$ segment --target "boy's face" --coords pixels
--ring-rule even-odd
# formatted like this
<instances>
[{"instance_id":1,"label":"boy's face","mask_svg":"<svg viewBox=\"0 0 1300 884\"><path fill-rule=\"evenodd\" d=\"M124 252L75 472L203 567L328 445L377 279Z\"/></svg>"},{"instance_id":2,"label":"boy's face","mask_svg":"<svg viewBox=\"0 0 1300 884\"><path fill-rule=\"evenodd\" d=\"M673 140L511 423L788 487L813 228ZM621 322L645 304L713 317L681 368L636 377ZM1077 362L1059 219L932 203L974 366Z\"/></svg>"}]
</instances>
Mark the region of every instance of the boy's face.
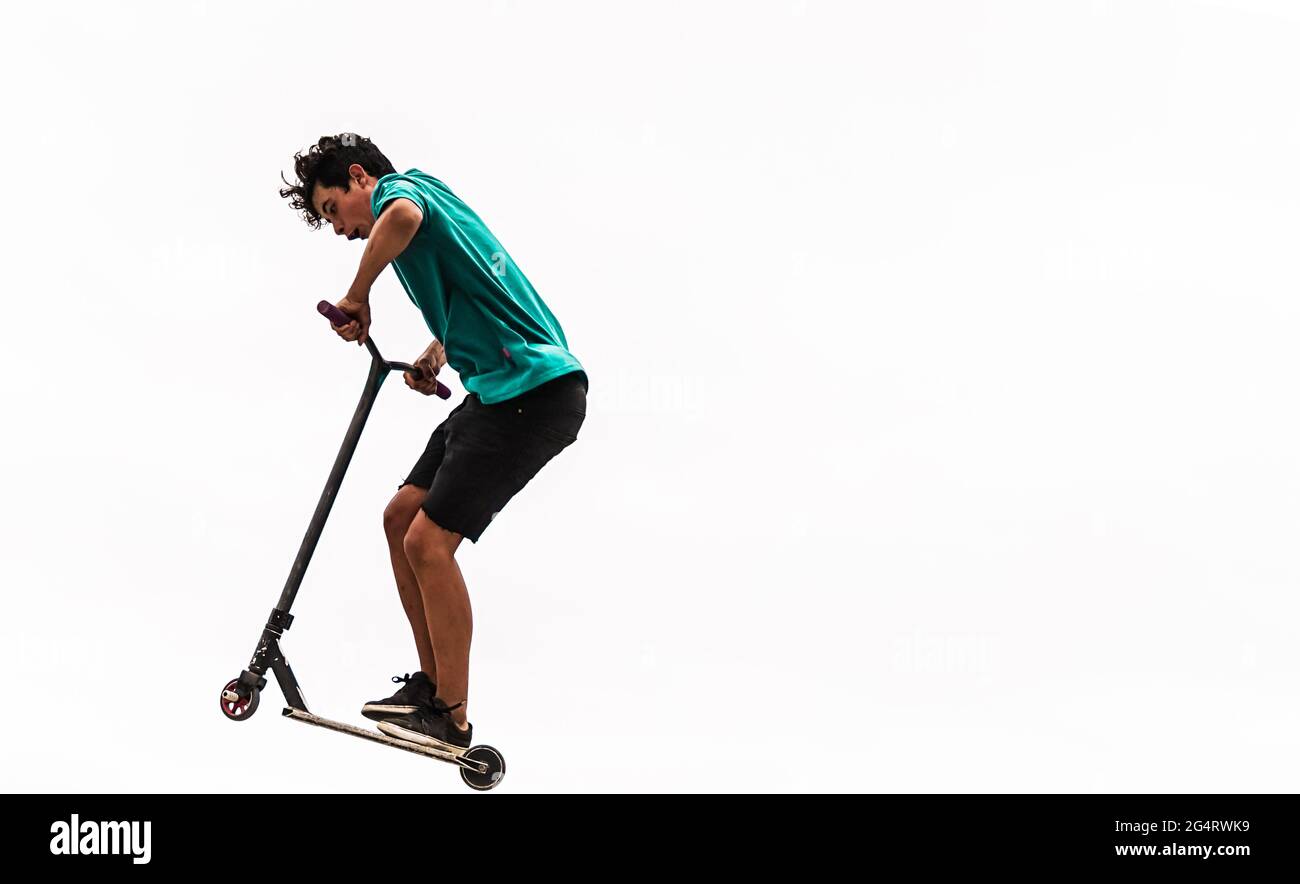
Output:
<instances>
[{"instance_id":1,"label":"boy's face","mask_svg":"<svg viewBox=\"0 0 1300 884\"><path fill-rule=\"evenodd\" d=\"M362 166L354 163L349 167L350 189L346 191L341 187L326 187L317 182L313 190L313 203L323 220L334 228L336 235L346 236L349 240L357 238L363 239L367 238L374 224L374 218L371 208L371 197L376 178L367 174Z\"/></svg>"}]
</instances>

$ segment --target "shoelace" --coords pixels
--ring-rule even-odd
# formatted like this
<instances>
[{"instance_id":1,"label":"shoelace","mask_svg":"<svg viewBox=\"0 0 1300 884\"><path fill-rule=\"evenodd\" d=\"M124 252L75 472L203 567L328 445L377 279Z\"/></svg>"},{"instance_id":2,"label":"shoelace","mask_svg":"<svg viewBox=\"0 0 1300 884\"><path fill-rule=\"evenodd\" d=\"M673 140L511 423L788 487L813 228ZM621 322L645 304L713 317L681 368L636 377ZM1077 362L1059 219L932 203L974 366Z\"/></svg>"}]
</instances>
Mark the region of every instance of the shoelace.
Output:
<instances>
[{"instance_id":1,"label":"shoelace","mask_svg":"<svg viewBox=\"0 0 1300 884\"><path fill-rule=\"evenodd\" d=\"M405 686L409 687L409 685L412 680L412 674L407 673L402 676L394 676L391 680L395 683L405 683ZM436 691L436 685L432 689ZM430 683L432 685L431 680ZM399 691L403 689L399 689Z\"/></svg>"},{"instance_id":2,"label":"shoelace","mask_svg":"<svg viewBox=\"0 0 1300 884\"><path fill-rule=\"evenodd\" d=\"M391 680L395 683L410 683L413 679L412 674L408 673L402 676L394 676ZM434 682L426 676L426 680L431 684Z\"/></svg>"}]
</instances>

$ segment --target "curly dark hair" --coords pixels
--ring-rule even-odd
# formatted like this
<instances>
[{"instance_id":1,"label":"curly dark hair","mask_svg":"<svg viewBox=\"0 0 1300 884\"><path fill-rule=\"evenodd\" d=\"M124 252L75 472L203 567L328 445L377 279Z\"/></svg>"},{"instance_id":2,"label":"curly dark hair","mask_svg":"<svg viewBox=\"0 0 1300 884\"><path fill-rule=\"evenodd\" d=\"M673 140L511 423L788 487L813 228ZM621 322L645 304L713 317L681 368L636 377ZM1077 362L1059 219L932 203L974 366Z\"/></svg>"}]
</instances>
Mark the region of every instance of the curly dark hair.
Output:
<instances>
[{"instance_id":1,"label":"curly dark hair","mask_svg":"<svg viewBox=\"0 0 1300 884\"><path fill-rule=\"evenodd\" d=\"M322 136L317 143L306 151L294 154L294 167L299 184L289 183L281 172L282 181L290 186L280 189L281 197L290 199L290 208L301 213L307 224L314 229L321 228L322 220L312 202L313 189L318 182L323 187L341 187L346 191L350 191L350 180L347 169L356 162L369 174L378 178L396 171L391 162L369 139L354 133L342 133L336 136Z\"/></svg>"}]
</instances>

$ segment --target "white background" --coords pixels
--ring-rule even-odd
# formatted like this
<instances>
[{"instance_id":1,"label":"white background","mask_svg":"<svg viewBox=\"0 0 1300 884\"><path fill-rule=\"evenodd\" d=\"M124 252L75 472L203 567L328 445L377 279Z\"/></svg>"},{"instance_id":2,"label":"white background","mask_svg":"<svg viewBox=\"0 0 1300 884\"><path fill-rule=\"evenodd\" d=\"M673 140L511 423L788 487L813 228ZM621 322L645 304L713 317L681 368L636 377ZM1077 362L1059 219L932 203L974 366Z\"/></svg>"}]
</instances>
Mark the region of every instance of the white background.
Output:
<instances>
[{"instance_id":1,"label":"white background","mask_svg":"<svg viewBox=\"0 0 1300 884\"><path fill-rule=\"evenodd\" d=\"M1300 235L1300 14L1283 2L896 2L251 4L223 3L43 4L9 10L0 43L4 300L0 662L6 677L0 786L7 792L467 792L452 767L282 719L274 681L254 718L235 725L219 714L218 691L245 666L285 579L365 380L365 352L338 340L313 305L344 296L364 245L309 230L276 193L296 151L341 130L371 136L400 171L414 166L441 178L481 214L556 314L592 381L584 431L460 557L474 604L470 721L510 764L503 791L1296 792L1297 531L1300 527L1296 244ZM385 385L294 607L284 645L313 712L367 726L358 709L418 664L386 554L381 511L450 405L410 392L396 375ZM374 288L374 338L387 357L412 360L430 335L390 271Z\"/></svg>"}]
</instances>

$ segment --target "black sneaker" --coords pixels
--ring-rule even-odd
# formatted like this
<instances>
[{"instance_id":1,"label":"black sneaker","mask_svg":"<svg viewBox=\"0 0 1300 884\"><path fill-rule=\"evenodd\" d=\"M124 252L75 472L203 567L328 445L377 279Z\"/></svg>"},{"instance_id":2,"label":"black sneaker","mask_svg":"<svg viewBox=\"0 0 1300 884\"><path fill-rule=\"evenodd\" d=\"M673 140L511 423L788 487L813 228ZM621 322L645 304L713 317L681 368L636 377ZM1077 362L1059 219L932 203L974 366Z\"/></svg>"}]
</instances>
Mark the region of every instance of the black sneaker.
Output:
<instances>
[{"instance_id":1,"label":"black sneaker","mask_svg":"<svg viewBox=\"0 0 1300 884\"><path fill-rule=\"evenodd\" d=\"M431 705L421 707L409 715L380 722L378 729L385 734L394 738L416 743L460 755L464 754L470 747L472 738L472 723L463 733L453 721L450 712L464 703L460 703L448 708L442 699L434 697Z\"/></svg>"},{"instance_id":2,"label":"black sneaker","mask_svg":"<svg viewBox=\"0 0 1300 884\"><path fill-rule=\"evenodd\" d=\"M427 674L422 671L416 673L393 677L392 682L405 682L404 686L391 696L385 699L368 702L362 707L362 715L372 720L379 721L406 716L431 703L436 693L436 687Z\"/></svg>"}]
</instances>

